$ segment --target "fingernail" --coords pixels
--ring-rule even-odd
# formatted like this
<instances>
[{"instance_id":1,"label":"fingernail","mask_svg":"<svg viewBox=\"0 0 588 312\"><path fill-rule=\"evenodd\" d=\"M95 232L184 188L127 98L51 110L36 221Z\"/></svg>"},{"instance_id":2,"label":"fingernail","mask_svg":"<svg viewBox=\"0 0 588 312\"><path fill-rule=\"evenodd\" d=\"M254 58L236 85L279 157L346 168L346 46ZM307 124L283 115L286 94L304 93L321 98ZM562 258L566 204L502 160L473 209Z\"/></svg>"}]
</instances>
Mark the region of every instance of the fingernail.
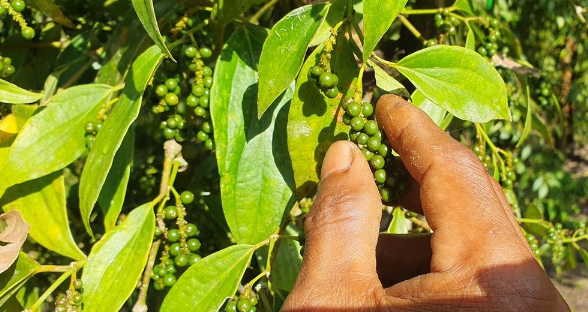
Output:
<instances>
[{"instance_id":1,"label":"fingernail","mask_svg":"<svg viewBox=\"0 0 588 312\"><path fill-rule=\"evenodd\" d=\"M325 178L332 173L335 172L345 171L350 168L352 161L352 148L350 145L351 143L344 141L338 141L333 144L329 149L324 159L321 171L321 179Z\"/></svg>"}]
</instances>

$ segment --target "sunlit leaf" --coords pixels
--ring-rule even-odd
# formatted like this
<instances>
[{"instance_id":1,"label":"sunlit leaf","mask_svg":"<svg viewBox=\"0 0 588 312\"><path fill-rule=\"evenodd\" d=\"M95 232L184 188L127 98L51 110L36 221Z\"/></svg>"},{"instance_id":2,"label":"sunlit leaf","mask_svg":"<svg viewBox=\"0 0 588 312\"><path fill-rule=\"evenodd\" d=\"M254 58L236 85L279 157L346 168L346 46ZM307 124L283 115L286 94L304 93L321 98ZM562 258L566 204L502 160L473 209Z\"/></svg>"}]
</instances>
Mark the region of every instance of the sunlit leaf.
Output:
<instances>
[{"instance_id":1,"label":"sunlit leaf","mask_svg":"<svg viewBox=\"0 0 588 312\"><path fill-rule=\"evenodd\" d=\"M136 13L144 28L147 33L160 49L162 51L171 59L174 60L174 59L169 50L166 46L163 38L160 32L153 4L153 0L131 0Z\"/></svg>"},{"instance_id":2,"label":"sunlit leaf","mask_svg":"<svg viewBox=\"0 0 588 312\"><path fill-rule=\"evenodd\" d=\"M363 60L366 61L370 57L376 46L381 39L388 30L398 15L406 5L407 0L396 0L392 1L388 0L370 0L363 3L364 34L363 51Z\"/></svg>"},{"instance_id":3,"label":"sunlit leaf","mask_svg":"<svg viewBox=\"0 0 588 312\"><path fill-rule=\"evenodd\" d=\"M86 257L83 252L79 249L73 238L70 230L66 207L66 199L63 173L59 171L43 177L17 185L10 187L0 200L0 205L4 211L8 211L15 210L20 212L25 221L30 224L30 236L38 243L48 249L73 259L80 260Z\"/></svg>"},{"instance_id":4,"label":"sunlit leaf","mask_svg":"<svg viewBox=\"0 0 588 312\"><path fill-rule=\"evenodd\" d=\"M21 104L32 103L37 101L43 97L43 94L31 92L27 90L21 88L11 83L4 80L0 79L0 101L4 103Z\"/></svg>"},{"instance_id":5,"label":"sunlit leaf","mask_svg":"<svg viewBox=\"0 0 588 312\"><path fill-rule=\"evenodd\" d=\"M507 101L507 94L504 82L494 67L486 60L476 52L462 47L440 45L421 50L407 56L398 62L396 68L405 76L430 100L460 119L475 122L485 122L495 119L511 119Z\"/></svg>"},{"instance_id":6,"label":"sunlit leaf","mask_svg":"<svg viewBox=\"0 0 588 312\"><path fill-rule=\"evenodd\" d=\"M179 311L188 312L199 312L218 311L221 306L226 299L232 297L235 293L242 277L251 260L255 247L250 245L236 245L224 249L202 259L188 269L178 280L165 297L160 312L175 312Z\"/></svg>"},{"instance_id":7,"label":"sunlit leaf","mask_svg":"<svg viewBox=\"0 0 588 312\"><path fill-rule=\"evenodd\" d=\"M325 17L327 10L330 5L329 3L322 3L314 5L309 5L298 8L289 13L273 26L263 46L259 63L258 116L261 117L281 93L293 82L301 68L307 48L315 33Z\"/></svg>"},{"instance_id":8,"label":"sunlit leaf","mask_svg":"<svg viewBox=\"0 0 588 312\"><path fill-rule=\"evenodd\" d=\"M129 128L139 114L143 93L149 81L163 59L163 55L157 46L153 46L140 55L133 64L127 77L125 86L119 99L110 113L98 135L87 159L80 181L80 208L82 219L87 231L92 235L92 231L89 224L89 219L113 163L115 155L121 144Z\"/></svg>"},{"instance_id":9,"label":"sunlit leaf","mask_svg":"<svg viewBox=\"0 0 588 312\"><path fill-rule=\"evenodd\" d=\"M152 204L146 204L133 210L127 217L123 223L105 234L99 242L94 245L83 270L82 279L84 287L84 311L89 312L99 311L103 312L118 311L133 292L146 264L153 238L155 226L155 217Z\"/></svg>"},{"instance_id":10,"label":"sunlit leaf","mask_svg":"<svg viewBox=\"0 0 588 312\"><path fill-rule=\"evenodd\" d=\"M255 69L258 61L257 56L266 33L265 29L253 25L239 28L228 41L216 66L213 88L211 92L211 113L214 125L217 150L217 158L221 180L221 193L224 213L228 224L237 242L253 244L268 238L281 223L282 216L293 204L293 175L288 156L288 150L286 144L286 122L290 99L294 88L288 89L278 102L271 106L267 114L258 120L256 96L257 86L257 76Z\"/></svg>"}]
</instances>

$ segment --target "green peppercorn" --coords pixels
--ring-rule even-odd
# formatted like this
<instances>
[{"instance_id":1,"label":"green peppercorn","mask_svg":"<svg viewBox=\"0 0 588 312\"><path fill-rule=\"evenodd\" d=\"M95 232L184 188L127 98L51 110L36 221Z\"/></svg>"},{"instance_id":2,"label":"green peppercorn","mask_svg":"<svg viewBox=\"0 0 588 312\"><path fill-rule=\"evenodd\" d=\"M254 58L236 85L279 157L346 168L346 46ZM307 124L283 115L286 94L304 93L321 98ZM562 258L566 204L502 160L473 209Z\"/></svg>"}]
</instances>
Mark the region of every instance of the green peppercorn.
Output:
<instances>
[{"instance_id":1,"label":"green peppercorn","mask_svg":"<svg viewBox=\"0 0 588 312\"><path fill-rule=\"evenodd\" d=\"M374 172L374 177L377 183L382 184L386 182L387 175L385 170L383 169L379 169Z\"/></svg>"},{"instance_id":2,"label":"green peppercorn","mask_svg":"<svg viewBox=\"0 0 588 312\"><path fill-rule=\"evenodd\" d=\"M364 127L364 121L362 117L358 116L352 118L350 125L353 130L358 131L362 130Z\"/></svg>"}]
</instances>

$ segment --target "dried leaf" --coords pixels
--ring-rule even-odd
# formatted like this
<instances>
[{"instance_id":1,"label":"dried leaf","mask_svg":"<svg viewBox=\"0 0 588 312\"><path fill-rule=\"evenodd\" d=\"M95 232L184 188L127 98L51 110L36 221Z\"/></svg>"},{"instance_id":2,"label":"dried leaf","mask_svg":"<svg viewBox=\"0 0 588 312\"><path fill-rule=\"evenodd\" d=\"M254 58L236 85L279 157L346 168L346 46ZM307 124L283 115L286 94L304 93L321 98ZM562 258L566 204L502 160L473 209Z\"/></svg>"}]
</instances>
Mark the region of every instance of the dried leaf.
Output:
<instances>
[{"instance_id":1,"label":"dried leaf","mask_svg":"<svg viewBox=\"0 0 588 312\"><path fill-rule=\"evenodd\" d=\"M0 274L10 267L18 257L20 249L24 243L28 234L29 226L24 220L18 211L12 211L0 215L0 229L3 229L0 233Z\"/></svg>"}]
</instances>

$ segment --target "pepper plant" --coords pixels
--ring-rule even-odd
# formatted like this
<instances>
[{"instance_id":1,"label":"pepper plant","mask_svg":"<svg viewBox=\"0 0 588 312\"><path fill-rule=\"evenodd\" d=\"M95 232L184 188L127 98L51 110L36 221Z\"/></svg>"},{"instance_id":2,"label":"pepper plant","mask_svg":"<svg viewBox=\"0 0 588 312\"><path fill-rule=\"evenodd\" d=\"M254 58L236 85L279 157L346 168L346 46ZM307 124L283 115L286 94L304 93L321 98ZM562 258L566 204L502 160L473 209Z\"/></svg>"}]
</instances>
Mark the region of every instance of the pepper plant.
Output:
<instances>
[{"instance_id":1,"label":"pepper plant","mask_svg":"<svg viewBox=\"0 0 588 312\"><path fill-rule=\"evenodd\" d=\"M329 146L338 139L355 142L370 163L382 199L383 233L402 235L431 232L425 218L394 204L408 191L407 174L373 116L378 97L387 93L403 96L427 113L437 124L475 151L490 173L501 184L539 262L547 261L559 270L576 266L577 258L588 263L588 251L581 246L588 237L583 222L564 209L546 211L528 200L526 165L519 160L520 152L538 145L544 150L557 139L557 129L544 120L563 122L563 113L541 69L530 64L513 28L517 26L509 12L518 8L506 1L459 0L432 6L413 0L358 0L308 1L246 0L150 1L77 1L0 0L0 206L4 213L0 218L0 304L2 311L241 311L278 311L295 282L304 253L304 220L315 194L322 160Z\"/></svg>"}]
</instances>

